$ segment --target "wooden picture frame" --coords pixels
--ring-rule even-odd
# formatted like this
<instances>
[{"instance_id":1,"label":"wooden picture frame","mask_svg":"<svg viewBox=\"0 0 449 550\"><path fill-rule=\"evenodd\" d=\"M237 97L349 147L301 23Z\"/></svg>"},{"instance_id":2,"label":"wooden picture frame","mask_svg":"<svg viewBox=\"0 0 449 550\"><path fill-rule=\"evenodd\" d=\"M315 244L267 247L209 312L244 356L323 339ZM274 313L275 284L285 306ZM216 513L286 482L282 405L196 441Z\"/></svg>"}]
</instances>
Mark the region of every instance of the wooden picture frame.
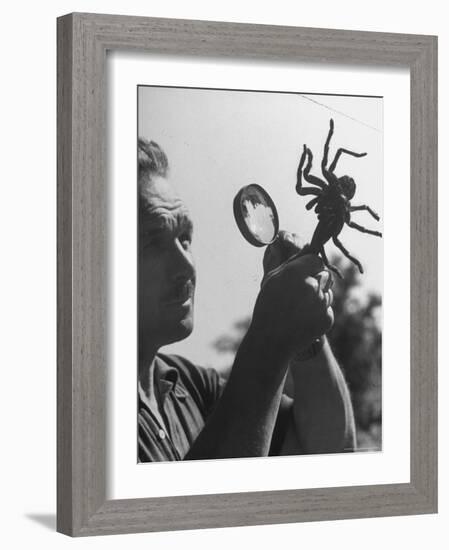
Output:
<instances>
[{"instance_id":1,"label":"wooden picture frame","mask_svg":"<svg viewBox=\"0 0 449 550\"><path fill-rule=\"evenodd\" d=\"M57 530L73 536L220 527L430 513L437 511L437 37L429 36L286 27L75 13L58 18L58 427ZM411 266L411 334L410 483L276 491L119 500L106 500L106 398L104 390L108 360L106 345L107 293L104 282L107 274L106 100L105 60L107 50L130 50L153 53L187 54L204 57L248 58L404 66L410 68L411 120Z\"/></svg>"}]
</instances>

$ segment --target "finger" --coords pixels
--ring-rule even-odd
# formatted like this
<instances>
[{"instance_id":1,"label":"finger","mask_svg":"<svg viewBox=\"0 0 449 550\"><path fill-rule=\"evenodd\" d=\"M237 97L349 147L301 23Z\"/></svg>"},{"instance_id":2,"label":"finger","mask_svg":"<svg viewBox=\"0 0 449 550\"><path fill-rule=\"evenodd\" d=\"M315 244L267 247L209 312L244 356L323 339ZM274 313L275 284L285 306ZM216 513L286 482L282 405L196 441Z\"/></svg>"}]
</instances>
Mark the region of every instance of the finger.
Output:
<instances>
[{"instance_id":1,"label":"finger","mask_svg":"<svg viewBox=\"0 0 449 550\"><path fill-rule=\"evenodd\" d=\"M282 261L282 252L279 247L276 246L276 241L266 247L263 259L263 265L265 270L270 269L274 266L278 266Z\"/></svg>"},{"instance_id":2,"label":"finger","mask_svg":"<svg viewBox=\"0 0 449 550\"><path fill-rule=\"evenodd\" d=\"M333 294L331 290L328 290L324 295L325 302L326 308L327 308L331 307L333 300Z\"/></svg>"},{"instance_id":3,"label":"finger","mask_svg":"<svg viewBox=\"0 0 449 550\"><path fill-rule=\"evenodd\" d=\"M328 290L329 286L329 281L330 275L328 271L324 270L320 272L315 276L318 281L319 285L319 287L322 291L324 293Z\"/></svg>"},{"instance_id":4,"label":"finger","mask_svg":"<svg viewBox=\"0 0 449 550\"><path fill-rule=\"evenodd\" d=\"M297 244L297 245L302 247L303 246L303 242L299 235L296 233L284 230L279 230L278 235L278 239L281 240L285 240L291 243Z\"/></svg>"},{"instance_id":5,"label":"finger","mask_svg":"<svg viewBox=\"0 0 449 550\"><path fill-rule=\"evenodd\" d=\"M333 288L335 279L334 280L334 276L330 270L328 270L330 276L329 279L328 284L328 288L325 290L329 290Z\"/></svg>"},{"instance_id":6,"label":"finger","mask_svg":"<svg viewBox=\"0 0 449 550\"><path fill-rule=\"evenodd\" d=\"M299 252L303 246L303 242L297 234L293 233L283 230L278 232L278 237L276 242L282 246L283 252L287 253L289 256L294 253Z\"/></svg>"},{"instance_id":7,"label":"finger","mask_svg":"<svg viewBox=\"0 0 449 550\"><path fill-rule=\"evenodd\" d=\"M334 317L334 313L332 307L328 307L327 310L326 314L327 318L327 327L324 332L328 332L332 327L334 323L335 318Z\"/></svg>"},{"instance_id":8,"label":"finger","mask_svg":"<svg viewBox=\"0 0 449 550\"><path fill-rule=\"evenodd\" d=\"M301 273L306 276L315 276L319 273L324 270L324 264L322 260L318 255L312 254L304 254L301 252L291 257L288 262L294 264L301 269Z\"/></svg>"},{"instance_id":9,"label":"finger","mask_svg":"<svg viewBox=\"0 0 449 550\"><path fill-rule=\"evenodd\" d=\"M305 245L305 241L299 235L295 233L292 233L290 234L294 244L297 248L302 250L303 249Z\"/></svg>"},{"instance_id":10,"label":"finger","mask_svg":"<svg viewBox=\"0 0 449 550\"><path fill-rule=\"evenodd\" d=\"M263 264L265 272L270 271L288 260L293 256L301 252L301 240L298 235L284 230L280 230L274 242L269 245L266 250L264 255Z\"/></svg>"},{"instance_id":11,"label":"finger","mask_svg":"<svg viewBox=\"0 0 449 550\"><path fill-rule=\"evenodd\" d=\"M327 269L325 269L325 270L316 275L316 277L320 283L320 287L323 293L327 292L328 290L332 288L333 284L333 278L331 272Z\"/></svg>"}]
</instances>

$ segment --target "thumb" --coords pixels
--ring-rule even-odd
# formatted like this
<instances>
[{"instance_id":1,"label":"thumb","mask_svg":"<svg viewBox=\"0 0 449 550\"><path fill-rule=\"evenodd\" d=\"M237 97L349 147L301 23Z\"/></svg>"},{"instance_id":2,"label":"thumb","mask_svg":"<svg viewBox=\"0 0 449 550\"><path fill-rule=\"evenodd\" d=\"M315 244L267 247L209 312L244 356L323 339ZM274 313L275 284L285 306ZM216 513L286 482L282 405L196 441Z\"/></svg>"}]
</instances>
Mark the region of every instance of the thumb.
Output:
<instances>
[{"instance_id":1,"label":"thumb","mask_svg":"<svg viewBox=\"0 0 449 550\"><path fill-rule=\"evenodd\" d=\"M297 269L299 269L302 275L307 276L313 276L325 269L323 261L318 255L301 251L293 256L285 263L286 267Z\"/></svg>"}]
</instances>

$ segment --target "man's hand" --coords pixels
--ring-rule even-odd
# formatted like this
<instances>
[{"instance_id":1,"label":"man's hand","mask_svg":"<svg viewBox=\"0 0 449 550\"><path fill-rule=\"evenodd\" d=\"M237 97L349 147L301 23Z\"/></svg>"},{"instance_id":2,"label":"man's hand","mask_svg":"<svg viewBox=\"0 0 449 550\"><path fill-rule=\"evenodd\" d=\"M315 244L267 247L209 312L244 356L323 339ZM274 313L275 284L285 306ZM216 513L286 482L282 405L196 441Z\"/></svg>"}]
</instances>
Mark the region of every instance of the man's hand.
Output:
<instances>
[{"instance_id":1,"label":"man's hand","mask_svg":"<svg viewBox=\"0 0 449 550\"><path fill-rule=\"evenodd\" d=\"M333 313L330 305L332 298L331 291L327 289L330 275L319 257L312 254L302 253L294 237L289 234L283 233L278 245L273 243L272 248L265 253L264 264L266 274L262 283L262 288L257 299L250 329L250 333L258 339L263 346L267 346L270 351L277 350L279 360L288 360L294 352L306 348L316 339L329 330L333 322Z\"/></svg>"},{"instance_id":2,"label":"man's hand","mask_svg":"<svg viewBox=\"0 0 449 550\"><path fill-rule=\"evenodd\" d=\"M306 254L306 248L297 234L288 232L283 230L280 230L275 241L266 247L266 248L263 260L264 278L272 271L278 267L292 256L302 251Z\"/></svg>"}]
</instances>

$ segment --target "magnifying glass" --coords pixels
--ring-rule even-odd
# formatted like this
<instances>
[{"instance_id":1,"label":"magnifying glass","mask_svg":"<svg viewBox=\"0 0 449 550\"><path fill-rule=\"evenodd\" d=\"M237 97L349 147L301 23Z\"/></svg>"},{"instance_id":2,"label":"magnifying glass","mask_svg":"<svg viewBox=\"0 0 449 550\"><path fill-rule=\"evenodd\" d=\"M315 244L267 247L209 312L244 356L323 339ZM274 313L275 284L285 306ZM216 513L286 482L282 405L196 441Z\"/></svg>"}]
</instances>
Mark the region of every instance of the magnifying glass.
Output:
<instances>
[{"instance_id":1,"label":"magnifying glass","mask_svg":"<svg viewBox=\"0 0 449 550\"><path fill-rule=\"evenodd\" d=\"M270 196L262 187L256 184L252 184L242 188L235 196L233 206L235 219L242 235L251 244L258 247L267 246L276 239L279 231L279 217L274 203ZM318 338L305 350L298 351L295 357L298 360L306 360L315 356L322 348L324 344L324 338ZM328 277L325 287L322 292L326 292L332 284L332 277ZM271 272L264 279L262 286L266 283L268 279L274 275L281 266ZM305 253L300 251L296 254L293 254L283 265Z\"/></svg>"},{"instance_id":2,"label":"magnifying glass","mask_svg":"<svg viewBox=\"0 0 449 550\"><path fill-rule=\"evenodd\" d=\"M260 186L256 184L250 184L242 188L235 196L233 206L235 219L241 233L246 240L251 244L258 247L262 247L271 243L276 239L279 229L279 217L274 203L269 194Z\"/></svg>"},{"instance_id":3,"label":"magnifying glass","mask_svg":"<svg viewBox=\"0 0 449 550\"><path fill-rule=\"evenodd\" d=\"M276 207L272 199L265 189L256 184L250 184L242 188L235 196L233 206L235 219L242 235L249 243L255 246L260 247L266 246L275 241L278 235L279 229L279 219ZM303 255L318 252L307 246L307 252L304 248L291 256L284 261L282 265L290 262ZM323 290L326 291L332 286L332 277L329 277L327 282ZM263 280L266 282L270 276L275 275L276 269Z\"/></svg>"},{"instance_id":4,"label":"magnifying glass","mask_svg":"<svg viewBox=\"0 0 449 550\"><path fill-rule=\"evenodd\" d=\"M267 246L277 238L279 230L279 217L274 202L266 191L260 186L256 184L251 184L242 188L235 196L233 206L235 219L242 235L250 244L259 247ZM306 350L297 351L294 359L302 361L315 357L320 351L324 344L324 337L317 338ZM324 293L328 291L332 285L332 277L329 275L323 289ZM293 254L283 265L305 253L300 250L297 254ZM275 274L281 266L271 272L264 279L262 286L266 283L269 278Z\"/></svg>"}]
</instances>

